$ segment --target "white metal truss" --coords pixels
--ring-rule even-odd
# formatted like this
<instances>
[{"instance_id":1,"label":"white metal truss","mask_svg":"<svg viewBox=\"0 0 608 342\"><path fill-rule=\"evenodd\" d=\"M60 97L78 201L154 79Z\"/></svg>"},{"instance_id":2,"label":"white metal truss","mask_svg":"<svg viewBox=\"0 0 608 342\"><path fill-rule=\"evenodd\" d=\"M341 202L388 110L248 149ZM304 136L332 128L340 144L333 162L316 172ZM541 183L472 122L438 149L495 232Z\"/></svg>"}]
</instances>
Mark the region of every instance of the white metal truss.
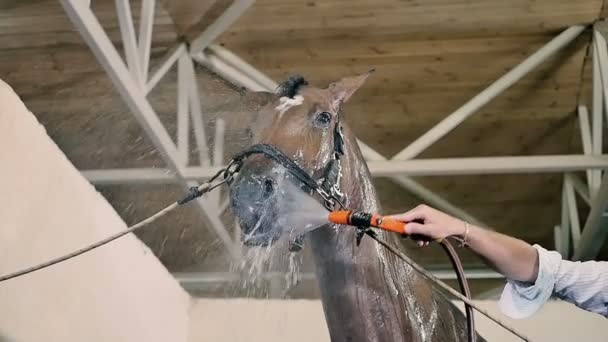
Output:
<instances>
[{"instance_id":1,"label":"white metal truss","mask_svg":"<svg viewBox=\"0 0 608 342\"><path fill-rule=\"evenodd\" d=\"M140 29L138 39L139 64L141 69L140 74L143 85L148 78L148 72L149 68L151 44L154 20L154 16L156 1L154 0L142 0L142 3L140 19Z\"/></svg>"},{"instance_id":2,"label":"white metal truss","mask_svg":"<svg viewBox=\"0 0 608 342\"><path fill-rule=\"evenodd\" d=\"M142 49L138 49L137 41L130 12L130 5L128 0L116 0L117 8L122 35L124 48L128 63L128 69L91 9L83 1L73 0L60 0L61 4L72 22L91 49L136 118L161 155L166 164L185 189L199 184L194 181L186 179L183 174L185 166L184 154L178 151L185 146L176 146L165 129L146 97L148 80L142 78L142 70L139 63L145 56L140 56L140 51L149 56L149 41L143 41L152 35L148 31L152 18L142 18L140 32L145 32L144 37L140 37ZM210 210L208 199L201 198L195 201L195 205L200 211L207 227L212 228L224 244L229 255L235 259L239 258L239 251L216 212ZM152 16L154 12L148 9L156 4L144 1L142 10L146 16ZM188 82L184 88L190 100L192 84Z\"/></svg>"},{"instance_id":3,"label":"white metal truss","mask_svg":"<svg viewBox=\"0 0 608 342\"><path fill-rule=\"evenodd\" d=\"M574 26L567 29L518 65L493 83L462 106L405 148L402 151L395 155L393 159L400 160L405 160L413 158L451 131L466 119L530 72L537 66L573 41L577 37L584 31L585 26Z\"/></svg>"},{"instance_id":4,"label":"white metal truss","mask_svg":"<svg viewBox=\"0 0 608 342\"><path fill-rule=\"evenodd\" d=\"M96 184L142 183L163 183L176 182L188 187L213 175L223 164L223 139L225 128L223 121L217 120L213 154L209 154L193 63L200 63L234 84L245 87L252 91L276 91L276 82L226 49L213 43L252 4L254 0L237 0L188 47L181 42L169 51L158 68L152 72L148 71L155 2L148 0L142 2L139 37L136 37L128 0L116 0L126 62L122 60L90 9L82 2L75 0L60 0L70 18L87 42L167 164L167 169L133 169L87 170L82 171L88 180ZM602 152L602 133L604 114L608 115L608 54L604 37L599 30L594 29L593 58L593 100L591 116L584 105L579 106L579 120L584 150L582 154L570 155L493 157L473 158L412 159L445 135L544 61L574 40L585 30L586 26L574 26L565 30L532 55L523 61L392 158L388 159L361 141L359 143L373 176L389 178L430 204L473 223L482 224L478 219L413 180L410 176L427 176L550 172L565 173L563 195L563 212L560 224L555 227L556 246L564 255L585 258L592 257L608 233L602 223L605 203L608 196L602 172L608 168L608 158ZM148 94L176 62L178 64L177 145L173 143L146 98ZM226 204L220 204L219 196L200 201L197 204L209 226L215 230L233 256L239 253L217 215ZM591 205L591 212L582 230L578 221L577 195ZM200 165L189 166L189 130L194 130ZM573 172L585 172L585 181L580 180Z\"/></svg>"},{"instance_id":5,"label":"white metal truss","mask_svg":"<svg viewBox=\"0 0 608 342\"><path fill-rule=\"evenodd\" d=\"M580 118L581 134L587 154L602 155L603 112L608 115L608 50L606 40L606 34L608 34L608 24L604 21L596 22L593 28L593 44L592 48L593 64L593 105L592 109L593 119L590 126L589 120L584 115ZM608 181L602 170L597 170L588 174L589 198L590 211L581 231L574 228L571 235L574 249L565 253L572 253L572 259L579 261L591 260L595 258L608 237ZM577 216L570 215L569 227L580 226ZM576 199L569 199L568 205L576 207ZM562 236L567 235L562 232Z\"/></svg>"},{"instance_id":6,"label":"white metal truss","mask_svg":"<svg viewBox=\"0 0 608 342\"><path fill-rule=\"evenodd\" d=\"M608 207L608 186L604 176L604 168L594 170L588 169L585 173L585 182L575 175L570 173L564 175L562 194L562 212L561 225L555 226L555 242L558 250L564 257L576 260L590 260L597 256L608 235L608 219L605 214ZM591 118L586 105L580 104L578 108L578 117L583 149L583 153L587 156L602 156L603 126L604 113L608 113L608 109L606 105L608 97L608 54L605 36L605 23L599 22L593 26L593 37L591 49L593 66L592 97L592 113ZM581 220L579 213L578 196L590 207L590 212L585 221L584 225L581 230Z\"/></svg>"}]
</instances>

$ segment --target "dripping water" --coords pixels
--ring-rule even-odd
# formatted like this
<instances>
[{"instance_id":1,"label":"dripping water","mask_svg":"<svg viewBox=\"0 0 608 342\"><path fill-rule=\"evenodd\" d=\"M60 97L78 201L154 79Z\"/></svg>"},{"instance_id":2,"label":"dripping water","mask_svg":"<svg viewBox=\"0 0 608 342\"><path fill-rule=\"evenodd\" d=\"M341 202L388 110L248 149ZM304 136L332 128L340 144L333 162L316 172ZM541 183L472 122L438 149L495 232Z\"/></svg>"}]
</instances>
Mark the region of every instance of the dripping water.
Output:
<instances>
[{"instance_id":1,"label":"dripping water","mask_svg":"<svg viewBox=\"0 0 608 342\"><path fill-rule=\"evenodd\" d=\"M306 234L316 229L320 229L328 223L328 210L317 200L287 180L283 180L276 188L283 200L279 203L275 202L273 206L267 205L263 207L260 217L260 221L264 218L266 213L271 210L276 213L276 225L281 231L281 238L268 246L244 247L240 262L232 264L232 271L239 274L239 292L245 291L247 296L256 297L270 297L270 281L280 282L282 297L290 289L298 284L301 278L302 252L289 252L289 243L301 235Z\"/></svg>"}]
</instances>

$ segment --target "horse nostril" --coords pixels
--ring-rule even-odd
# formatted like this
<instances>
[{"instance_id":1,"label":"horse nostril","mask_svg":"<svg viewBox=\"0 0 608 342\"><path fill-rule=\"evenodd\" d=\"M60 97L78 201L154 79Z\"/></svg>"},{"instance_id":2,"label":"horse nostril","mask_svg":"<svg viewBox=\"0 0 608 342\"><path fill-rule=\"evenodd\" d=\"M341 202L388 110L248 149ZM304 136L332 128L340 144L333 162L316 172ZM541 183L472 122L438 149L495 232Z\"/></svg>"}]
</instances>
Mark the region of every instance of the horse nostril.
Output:
<instances>
[{"instance_id":1,"label":"horse nostril","mask_svg":"<svg viewBox=\"0 0 608 342\"><path fill-rule=\"evenodd\" d=\"M270 197L274 192L274 183L272 179L268 178L266 178L263 183L263 197L266 199Z\"/></svg>"}]
</instances>

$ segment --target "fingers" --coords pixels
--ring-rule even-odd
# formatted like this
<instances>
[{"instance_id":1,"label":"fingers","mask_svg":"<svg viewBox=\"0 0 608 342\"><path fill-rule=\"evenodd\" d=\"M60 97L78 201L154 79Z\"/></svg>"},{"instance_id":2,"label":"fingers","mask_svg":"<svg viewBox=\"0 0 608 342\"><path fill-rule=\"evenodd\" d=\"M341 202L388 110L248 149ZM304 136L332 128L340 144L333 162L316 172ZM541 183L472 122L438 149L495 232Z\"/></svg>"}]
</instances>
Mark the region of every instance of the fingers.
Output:
<instances>
[{"instance_id":1,"label":"fingers","mask_svg":"<svg viewBox=\"0 0 608 342\"><path fill-rule=\"evenodd\" d=\"M428 226L415 222L408 222L405 227L405 230L406 234L411 235L415 234L428 235Z\"/></svg>"},{"instance_id":2,"label":"fingers","mask_svg":"<svg viewBox=\"0 0 608 342\"><path fill-rule=\"evenodd\" d=\"M409 222L411 223L407 223L405 229L407 234L411 236L417 244L417 245L421 247L427 246L432 241L425 237L432 237L431 231L429 230L430 226L414 222ZM417 237L414 235L418 235Z\"/></svg>"},{"instance_id":3,"label":"fingers","mask_svg":"<svg viewBox=\"0 0 608 342\"><path fill-rule=\"evenodd\" d=\"M401 214L397 214L389 216L388 217L404 222L409 222L417 220L425 220L427 217L426 213L428 208L428 207L424 205L420 205L415 208L411 210Z\"/></svg>"},{"instance_id":4,"label":"fingers","mask_svg":"<svg viewBox=\"0 0 608 342\"><path fill-rule=\"evenodd\" d=\"M431 239L435 239L437 234L435 226L432 222L433 221L432 216L434 211L432 208L425 205L420 205L415 208L405 213L388 216L393 219L406 222L405 233L411 236L414 235L422 235ZM427 246L431 240L412 237L420 247Z\"/></svg>"}]
</instances>

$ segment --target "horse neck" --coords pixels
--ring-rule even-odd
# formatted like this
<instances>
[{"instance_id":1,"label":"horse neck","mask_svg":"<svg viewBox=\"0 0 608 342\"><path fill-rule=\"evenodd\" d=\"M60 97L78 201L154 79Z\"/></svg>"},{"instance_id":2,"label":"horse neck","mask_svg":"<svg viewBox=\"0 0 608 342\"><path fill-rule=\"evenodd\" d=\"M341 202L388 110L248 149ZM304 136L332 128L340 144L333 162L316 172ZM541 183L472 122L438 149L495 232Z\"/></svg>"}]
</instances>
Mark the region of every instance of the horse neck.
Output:
<instances>
[{"instance_id":1,"label":"horse neck","mask_svg":"<svg viewBox=\"0 0 608 342\"><path fill-rule=\"evenodd\" d=\"M395 297L395 293L412 294L412 288L404 289L405 283L411 284L411 278L405 276L399 277L393 273L404 265L397 264L368 237L364 237L360 244L356 246L356 231L351 227L341 226L334 230L328 226L326 229L318 229L310 233L309 238L326 319L332 341L419 341L414 336L414 321L408 315L411 304L404 302L408 296ZM346 195L345 204L348 209L370 212L377 212L379 208L377 196L371 180L371 176L357 143L350 132L345 128L345 154L342 158L342 169L341 190ZM382 324L376 323L380 316Z\"/></svg>"},{"instance_id":2,"label":"horse neck","mask_svg":"<svg viewBox=\"0 0 608 342\"><path fill-rule=\"evenodd\" d=\"M379 202L375 188L373 184L371 175L358 144L349 128L345 125L344 129L345 143L345 154L342 160L342 170L343 174L340 186L343 192L346 196L345 204L349 209L358 210L362 210L370 212L377 212L380 208Z\"/></svg>"},{"instance_id":3,"label":"horse neck","mask_svg":"<svg viewBox=\"0 0 608 342\"><path fill-rule=\"evenodd\" d=\"M326 319L332 341L461 341L466 340L466 329L464 315L445 296L433 294L431 283L414 272L410 266L398 260L385 249L380 249L372 239L364 237L359 247L355 245L355 230L343 226L336 229L318 229L310 233L310 241ZM345 126L345 154L342 160L342 191L346 196L345 205L350 209L377 212L381 210L370 172L354 137ZM400 246L400 238L394 233L378 232L380 237L394 246Z\"/></svg>"}]
</instances>

